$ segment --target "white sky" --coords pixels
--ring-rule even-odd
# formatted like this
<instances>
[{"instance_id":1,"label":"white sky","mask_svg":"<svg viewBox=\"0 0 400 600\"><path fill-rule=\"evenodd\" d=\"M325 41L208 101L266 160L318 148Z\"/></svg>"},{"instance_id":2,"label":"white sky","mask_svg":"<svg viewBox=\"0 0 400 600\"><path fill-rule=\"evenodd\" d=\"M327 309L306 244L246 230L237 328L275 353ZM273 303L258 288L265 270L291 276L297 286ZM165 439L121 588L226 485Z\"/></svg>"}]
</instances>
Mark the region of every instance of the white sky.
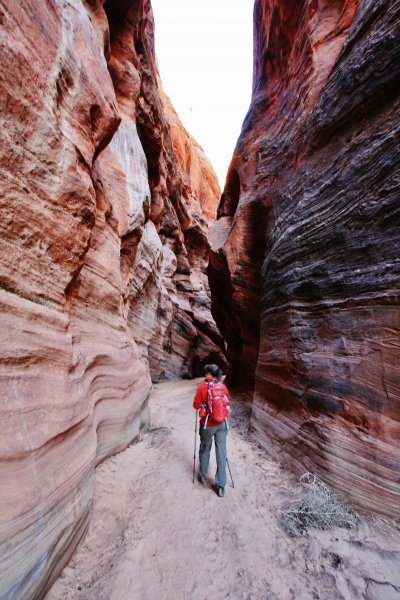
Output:
<instances>
[{"instance_id":1,"label":"white sky","mask_svg":"<svg viewBox=\"0 0 400 600\"><path fill-rule=\"evenodd\" d=\"M254 0L152 0L155 23L156 51L163 85L184 125L202 146L214 166L222 187L242 123L250 104L252 73L252 21Z\"/></svg>"}]
</instances>

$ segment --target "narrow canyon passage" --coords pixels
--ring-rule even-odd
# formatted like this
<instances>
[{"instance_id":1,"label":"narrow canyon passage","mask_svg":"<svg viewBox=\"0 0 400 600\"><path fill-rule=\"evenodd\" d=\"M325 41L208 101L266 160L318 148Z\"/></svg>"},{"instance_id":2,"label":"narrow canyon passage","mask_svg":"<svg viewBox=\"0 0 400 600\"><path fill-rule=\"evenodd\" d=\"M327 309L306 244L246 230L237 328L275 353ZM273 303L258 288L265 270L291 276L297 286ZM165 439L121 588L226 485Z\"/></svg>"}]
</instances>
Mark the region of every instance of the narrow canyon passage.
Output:
<instances>
[{"instance_id":1,"label":"narrow canyon passage","mask_svg":"<svg viewBox=\"0 0 400 600\"><path fill-rule=\"evenodd\" d=\"M362 519L358 530L334 530L330 532L311 532L307 538L288 538L279 525L279 514L293 493L293 479L251 439L243 405L234 402L235 417L227 442L235 488L227 486L225 499L220 499L211 491L191 482L194 428L194 413L191 402L197 384L195 380L170 382L156 385L150 400L152 424L149 430L143 433L139 442L101 464L96 470L94 502L87 536L47 596L45 600L206 600L223 598L265 600L360 598L394 600L400 598L400 581L398 545L398 530L393 522L383 518ZM214 475L215 465L212 460L209 476Z\"/></svg>"},{"instance_id":2,"label":"narrow canyon passage","mask_svg":"<svg viewBox=\"0 0 400 600\"><path fill-rule=\"evenodd\" d=\"M0 0L0 131L0 386L0 600L125 600L195 598L400 600L399 529L391 519L400 519L400 254L400 0L254 0L253 76L250 105L230 162L224 190L203 148L184 125L163 87L155 49L156 24L150 0ZM192 401L196 380L210 363L218 364L232 393L252 399L251 415L238 405L228 444L236 485L223 499L191 482L194 418ZM296 479L308 471L360 510L381 515L361 519L358 529L311 533L297 540L285 536L278 517L293 495ZM220 22L198 2L206 18L223 31L230 12ZM181 38L188 47L194 40L184 19ZM206 83L206 96L231 104ZM195 21L203 45L208 44L208 29ZM236 88L245 86L237 69L233 69ZM205 128L212 128L214 115L207 116ZM244 40L233 38L239 51ZM218 136L226 135L218 122Z\"/></svg>"}]
</instances>

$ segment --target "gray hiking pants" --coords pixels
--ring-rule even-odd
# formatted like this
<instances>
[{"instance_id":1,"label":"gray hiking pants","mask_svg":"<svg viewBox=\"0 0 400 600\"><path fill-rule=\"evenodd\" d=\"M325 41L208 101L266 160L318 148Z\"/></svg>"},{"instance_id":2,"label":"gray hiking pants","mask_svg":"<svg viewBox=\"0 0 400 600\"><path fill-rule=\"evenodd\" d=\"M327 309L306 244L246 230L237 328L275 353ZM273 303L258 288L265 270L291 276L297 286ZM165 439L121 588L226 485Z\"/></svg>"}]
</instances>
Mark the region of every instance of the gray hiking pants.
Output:
<instances>
[{"instance_id":1,"label":"gray hiking pants","mask_svg":"<svg viewBox=\"0 0 400 600\"><path fill-rule=\"evenodd\" d=\"M200 476L205 479L207 474L209 463L210 454L213 438L215 443L215 449L217 465L217 469L215 479L215 483L217 487L224 487L226 483L226 447L227 427L225 422L214 427L200 428L200 440L201 440L199 453L200 469Z\"/></svg>"}]
</instances>

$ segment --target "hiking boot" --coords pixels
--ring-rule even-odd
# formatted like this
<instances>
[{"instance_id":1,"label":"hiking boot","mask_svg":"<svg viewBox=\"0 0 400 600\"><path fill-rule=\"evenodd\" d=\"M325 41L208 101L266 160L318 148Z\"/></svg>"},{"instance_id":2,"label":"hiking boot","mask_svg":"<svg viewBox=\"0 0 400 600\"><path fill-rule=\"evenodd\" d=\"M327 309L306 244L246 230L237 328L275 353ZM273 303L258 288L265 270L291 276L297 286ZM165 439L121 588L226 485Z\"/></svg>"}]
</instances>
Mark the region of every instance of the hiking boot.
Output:
<instances>
[{"instance_id":1,"label":"hiking boot","mask_svg":"<svg viewBox=\"0 0 400 600\"><path fill-rule=\"evenodd\" d=\"M218 496L220 497L224 497L224 487L218 487Z\"/></svg>"}]
</instances>

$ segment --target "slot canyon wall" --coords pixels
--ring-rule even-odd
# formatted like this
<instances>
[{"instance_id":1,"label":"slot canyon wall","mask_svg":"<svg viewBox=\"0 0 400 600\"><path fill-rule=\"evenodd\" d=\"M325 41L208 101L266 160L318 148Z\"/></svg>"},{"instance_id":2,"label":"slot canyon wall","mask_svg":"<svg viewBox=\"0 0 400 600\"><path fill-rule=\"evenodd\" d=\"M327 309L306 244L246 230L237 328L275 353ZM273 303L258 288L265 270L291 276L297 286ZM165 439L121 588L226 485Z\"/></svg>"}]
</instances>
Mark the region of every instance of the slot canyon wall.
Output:
<instances>
[{"instance_id":1,"label":"slot canyon wall","mask_svg":"<svg viewBox=\"0 0 400 600\"><path fill-rule=\"evenodd\" d=\"M231 386L254 391L252 422L258 440L270 453L299 474L309 470L365 508L400 517L400 311L399 304L400 262L399 139L400 81L400 2L396 0L256 0L254 14L254 74L252 102L233 156L218 213L218 220L210 232L212 250L210 272L214 315L229 344L228 356L232 363Z\"/></svg>"},{"instance_id":2,"label":"slot canyon wall","mask_svg":"<svg viewBox=\"0 0 400 600\"><path fill-rule=\"evenodd\" d=\"M211 304L206 271L208 256L207 228L215 218L220 192L216 177L202 150L184 129L160 85L154 52L154 27L150 2L143 0L20 0L0 0L1 45L0 68L1 105L0 206L0 372L2 392L0 443L0 598L39 598L48 589L85 533L91 508L95 464L132 442L148 420L147 402L152 380L196 375L204 362L216 360L225 365L224 343L210 313Z\"/></svg>"}]
</instances>

